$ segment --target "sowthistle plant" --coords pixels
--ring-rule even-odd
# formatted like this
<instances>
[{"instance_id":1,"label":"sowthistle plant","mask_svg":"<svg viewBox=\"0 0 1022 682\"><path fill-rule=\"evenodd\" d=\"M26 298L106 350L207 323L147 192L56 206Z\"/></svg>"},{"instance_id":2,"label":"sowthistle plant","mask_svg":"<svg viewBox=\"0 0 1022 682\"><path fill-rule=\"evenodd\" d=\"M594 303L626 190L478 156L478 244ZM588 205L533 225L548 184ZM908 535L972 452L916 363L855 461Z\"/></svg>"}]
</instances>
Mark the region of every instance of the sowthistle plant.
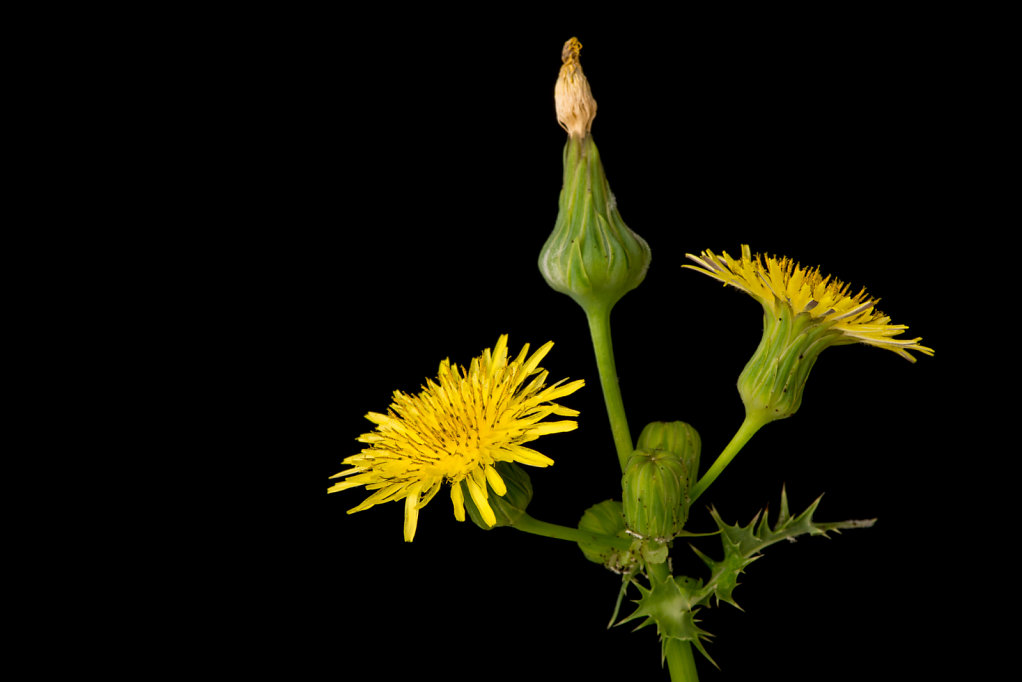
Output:
<instances>
[{"instance_id":1,"label":"sowthistle plant","mask_svg":"<svg viewBox=\"0 0 1022 682\"><path fill-rule=\"evenodd\" d=\"M584 511L576 528L539 521L527 513L533 490L525 467L545 468L553 461L530 446L541 436L575 430L578 411L558 403L585 386L583 380L549 382L549 373L539 365L554 345L549 341L531 353L528 343L511 359L506 334L465 368L444 360L416 396L396 391L386 413L369 412L366 416L376 427L358 438L367 447L346 459L329 493L360 487L373 492L349 513L391 501L405 502L404 540L414 540L420 510L447 486L456 520L470 518L483 529L503 526L576 543L586 558L624 577L611 622L655 625L672 681L697 681L693 647L712 662L705 645L708 634L698 626L697 612L712 603L736 604L733 594L740 574L768 546L783 539L873 525L872 519L822 523L814 518L819 498L801 513L791 514L784 491L773 523L764 512L745 525L726 523L714 509L709 510L716 532L699 534L686 530L690 509L755 433L768 423L793 416L800 407L808 375L823 349L858 342L887 349L913 362L912 351L932 356L934 350L899 336L907 329L880 312L865 290L852 295L848 285L787 259L755 254L744 244L738 258L705 250L683 266L751 295L763 306L763 337L737 381L746 417L730 442L700 475L701 440L695 428L681 421L648 423L633 443L618 382L610 331L610 312L616 303L644 280L651 257L649 245L624 223L610 189L591 130L597 107L579 60L581 45L575 37L565 43L555 93L557 119L569 136L563 151L563 181L556 224L539 255L539 268L548 285L576 300L586 314L622 477L621 499L601 502ZM708 577L674 576L668 556L675 538L716 535L722 546L720 559L693 547L708 569ZM621 604L630 587L638 594L634 611L619 619Z\"/></svg>"}]
</instances>

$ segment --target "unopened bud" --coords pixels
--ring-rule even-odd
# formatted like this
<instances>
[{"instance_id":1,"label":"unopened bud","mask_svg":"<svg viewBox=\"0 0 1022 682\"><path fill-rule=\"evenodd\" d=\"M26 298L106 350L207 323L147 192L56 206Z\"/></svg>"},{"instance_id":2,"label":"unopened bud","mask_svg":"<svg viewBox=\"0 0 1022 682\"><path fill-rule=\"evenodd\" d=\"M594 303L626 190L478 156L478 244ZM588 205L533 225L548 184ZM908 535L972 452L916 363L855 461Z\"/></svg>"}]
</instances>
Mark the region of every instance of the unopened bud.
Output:
<instances>
[{"instance_id":1,"label":"unopened bud","mask_svg":"<svg viewBox=\"0 0 1022 682\"><path fill-rule=\"evenodd\" d=\"M688 469L680 456L665 450L648 451L637 449L629 457L622 480L623 503L626 525L631 532L641 538L647 538L662 542L668 541L681 532L687 519L687 491L689 486Z\"/></svg>"},{"instance_id":2,"label":"unopened bud","mask_svg":"<svg viewBox=\"0 0 1022 682\"><path fill-rule=\"evenodd\" d=\"M638 437L636 448L652 452L660 450L670 452L680 459L684 465L687 473L686 482L693 483L697 479L699 466L701 447L700 436L694 427L682 421L664 422L658 421L647 424Z\"/></svg>"},{"instance_id":3,"label":"unopened bud","mask_svg":"<svg viewBox=\"0 0 1022 682\"><path fill-rule=\"evenodd\" d=\"M607 500L586 510L578 525L579 530L592 534L592 538L578 543L580 548L587 559L600 564L617 573L631 573L635 568L641 555L638 551L626 550L602 540L606 538L628 538L621 503L615 500Z\"/></svg>"}]
</instances>

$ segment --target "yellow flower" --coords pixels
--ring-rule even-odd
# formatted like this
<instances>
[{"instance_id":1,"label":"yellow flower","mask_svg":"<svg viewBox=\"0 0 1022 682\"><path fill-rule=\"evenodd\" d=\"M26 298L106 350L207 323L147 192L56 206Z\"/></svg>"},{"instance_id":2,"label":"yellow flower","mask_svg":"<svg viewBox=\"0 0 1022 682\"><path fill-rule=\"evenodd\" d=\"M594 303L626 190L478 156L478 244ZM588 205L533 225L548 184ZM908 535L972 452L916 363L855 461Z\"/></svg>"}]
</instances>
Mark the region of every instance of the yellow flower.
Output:
<instances>
[{"instance_id":1,"label":"yellow flower","mask_svg":"<svg viewBox=\"0 0 1022 682\"><path fill-rule=\"evenodd\" d=\"M829 346L862 343L888 349L915 363L911 350L933 356L933 350L919 344L920 338L908 339L896 338L907 326L890 324L890 319L875 308L876 299L868 297L864 289L855 295L849 295L848 285L820 274L819 269L809 270L786 258L751 256L748 245L743 245L741 259L735 259L724 253L718 256L707 250L697 257L687 254L699 266L683 265L748 293L761 303L764 309L763 335L758 347L739 377L738 388L746 409L747 418L757 425L789 417L799 409L808 375L820 353Z\"/></svg>"},{"instance_id":2,"label":"yellow flower","mask_svg":"<svg viewBox=\"0 0 1022 682\"><path fill-rule=\"evenodd\" d=\"M409 395L396 390L387 415L371 412L365 416L377 427L357 440L368 445L361 453L346 458L343 463L352 467L330 477L344 479L327 490L332 493L362 485L375 492L347 513L359 512L382 502L405 500L404 540L413 541L419 512L433 497L445 481L450 485L455 518L465 520L463 483L487 524L492 526L497 522L488 501L487 484L499 496L505 495L506 485L494 467L497 462L513 462L540 467L550 466L554 460L524 445L546 434L571 431L578 427L574 420L542 421L549 415L574 417L580 413L552 402L582 388L584 380L546 385L548 372L537 366L554 345L550 341L528 356L528 343L513 361L508 362L507 335L502 335L493 350L487 349L470 363L468 371L443 360L435 381L429 379L419 394Z\"/></svg>"},{"instance_id":3,"label":"yellow flower","mask_svg":"<svg viewBox=\"0 0 1022 682\"><path fill-rule=\"evenodd\" d=\"M850 297L848 285L820 274L819 268L812 270L802 267L789 258L764 257L760 254L751 257L749 245L742 245L741 259L734 259L724 252L719 256L705 249L700 256L685 254L699 266L683 265L744 291L755 298L770 312L777 312L781 306L795 315L806 314L812 322L827 326L839 338L833 338L828 345L837 345L859 342L888 349L913 362L917 360L907 351L912 350L932 356L935 351L918 343L922 338L906 339L893 338L907 330L907 326L890 324L890 318L875 308L878 299L869 298L864 289Z\"/></svg>"}]
</instances>

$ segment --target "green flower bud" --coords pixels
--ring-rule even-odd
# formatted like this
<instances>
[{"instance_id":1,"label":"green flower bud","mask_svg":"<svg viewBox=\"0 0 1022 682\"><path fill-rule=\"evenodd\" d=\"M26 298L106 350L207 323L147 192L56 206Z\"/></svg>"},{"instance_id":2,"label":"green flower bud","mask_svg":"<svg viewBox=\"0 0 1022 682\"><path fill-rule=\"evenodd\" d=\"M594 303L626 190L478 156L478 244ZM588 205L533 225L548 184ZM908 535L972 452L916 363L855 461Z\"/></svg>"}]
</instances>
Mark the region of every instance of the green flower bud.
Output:
<instances>
[{"instance_id":1,"label":"green flower bud","mask_svg":"<svg viewBox=\"0 0 1022 682\"><path fill-rule=\"evenodd\" d=\"M680 455L666 450L651 451L636 449L629 457L622 480L624 514L627 529L641 538L647 538L662 542L668 541L682 531L687 517L688 505L689 471L686 463Z\"/></svg>"},{"instance_id":2,"label":"green flower bud","mask_svg":"<svg viewBox=\"0 0 1022 682\"><path fill-rule=\"evenodd\" d=\"M546 282L555 290L570 296L588 311L602 305L608 310L626 293L640 284L646 275L651 256L649 245L623 222L606 178L598 150L589 131L597 107L578 61L579 44L574 38L566 44L562 57L564 61L555 91L558 119L570 135L563 152L563 184L559 202L559 211L554 229L541 250L539 268Z\"/></svg>"},{"instance_id":3,"label":"green flower bud","mask_svg":"<svg viewBox=\"0 0 1022 682\"><path fill-rule=\"evenodd\" d=\"M600 541L600 537L609 537L628 538L621 503L615 500L606 500L586 510L578 525L579 530L593 534L593 538L578 544L586 558L592 562L599 563L616 573L629 573L634 570L640 558L640 553L631 549L627 550Z\"/></svg>"},{"instance_id":4,"label":"green flower bud","mask_svg":"<svg viewBox=\"0 0 1022 682\"><path fill-rule=\"evenodd\" d=\"M686 486L697 479L700 459L701 441L698 433L694 427L682 421L664 422L657 422L648 423L638 437L636 448L650 452L662 450L672 453L682 460L686 470Z\"/></svg>"},{"instance_id":5,"label":"green flower bud","mask_svg":"<svg viewBox=\"0 0 1022 682\"><path fill-rule=\"evenodd\" d=\"M506 492L502 495L497 494L487 482L487 502L493 511L497 522L491 527L483 518L467 489L464 490L464 503L470 517L475 524L486 530L501 526L511 526L524 515L533 495L533 490L530 477L524 469L514 462L497 462L494 467L506 486ZM467 486L463 480L460 485Z\"/></svg>"}]
</instances>

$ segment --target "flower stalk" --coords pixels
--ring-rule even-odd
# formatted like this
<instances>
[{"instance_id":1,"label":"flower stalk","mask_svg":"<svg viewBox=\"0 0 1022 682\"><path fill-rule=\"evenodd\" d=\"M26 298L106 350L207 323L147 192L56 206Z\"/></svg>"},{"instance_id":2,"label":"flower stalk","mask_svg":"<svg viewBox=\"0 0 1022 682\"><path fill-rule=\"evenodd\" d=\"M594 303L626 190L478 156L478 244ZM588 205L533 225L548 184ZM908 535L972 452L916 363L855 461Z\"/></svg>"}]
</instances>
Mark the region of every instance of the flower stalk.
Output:
<instances>
[{"instance_id":1,"label":"flower stalk","mask_svg":"<svg viewBox=\"0 0 1022 682\"><path fill-rule=\"evenodd\" d=\"M745 418L734 436L707 471L690 490L690 504L694 503L718 477L758 430L772 420L763 411L747 412Z\"/></svg>"},{"instance_id":2,"label":"flower stalk","mask_svg":"<svg viewBox=\"0 0 1022 682\"><path fill-rule=\"evenodd\" d=\"M610 327L610 310L599 305L586 309L587 317L605 404L620 467L623 472L632 451L632 440L625 410L617 372Z\"/></svg>"},{"instance_id":3,"label":"flower stalk","mask_svg":"<svg viewBox=\"0 0 1022 682\"><path fill-rule=\"evenodd\" d=\"M520 531L549 538L564 540L577 543L598 542L623 552L629 550L631 543L628 539L593 533L574 528L539 520L525 513L510 525Z\"/></svg>"},{"instance_id":4,"label":"flower stalk","mask_svg":"<svg viewBox=\"0 0 1022 682\"><path fill-rule=\"evenodd\" d=\"M685 641L677 640L672 640L667 643L666 654L667 663L672 682L698 682L698 676L691 644Z\"/></svg>"}]
</instances>

